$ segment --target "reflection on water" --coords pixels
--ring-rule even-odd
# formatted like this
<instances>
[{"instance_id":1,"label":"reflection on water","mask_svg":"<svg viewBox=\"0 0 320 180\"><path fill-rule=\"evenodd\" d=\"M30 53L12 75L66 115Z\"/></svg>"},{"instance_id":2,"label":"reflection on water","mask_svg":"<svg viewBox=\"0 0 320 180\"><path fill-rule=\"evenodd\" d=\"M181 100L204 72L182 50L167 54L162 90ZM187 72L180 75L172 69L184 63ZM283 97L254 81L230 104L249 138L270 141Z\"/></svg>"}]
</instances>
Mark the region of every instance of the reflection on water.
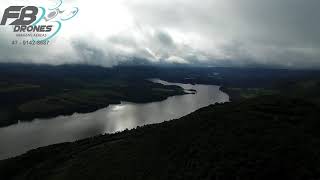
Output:
<instances>
[{"instance_id":1,"label":"reflection on water","mask_svg":"<svg viewBox=\"0 0 320 180\"><path fill-rule=\"evenodd\" d=\"M6 158L21 154L29 150L34 148L62 142L72 141L100 134L105 133L111 133L140 126L147 124L158 123L172 119L179 118L207 105L218 102L224 102L229 101L229 96L221 91L218 86L208 85L195 85L174 83L170 83L163 81L154 79L153 82L168 85L178 85L186 89L194 89L198 93L179 96L170 97L164 101L141 104L123 102L118 105L111 105L107 107L91 113L82 114L76 113L70 116L60 116L46 120L35 120L31 122L23 122L10 126L4 128L0 128L0 159Z\"/></svg>"}]
</instances>

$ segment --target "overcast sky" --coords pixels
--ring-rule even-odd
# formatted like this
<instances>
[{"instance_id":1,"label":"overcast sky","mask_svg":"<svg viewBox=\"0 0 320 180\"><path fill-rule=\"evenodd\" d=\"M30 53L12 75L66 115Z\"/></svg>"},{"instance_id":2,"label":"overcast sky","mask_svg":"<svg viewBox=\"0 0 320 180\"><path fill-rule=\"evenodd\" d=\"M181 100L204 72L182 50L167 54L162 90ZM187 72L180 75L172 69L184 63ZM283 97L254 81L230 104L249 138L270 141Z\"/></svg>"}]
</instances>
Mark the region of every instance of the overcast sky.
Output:
<instances>
[{"instance_id":1,"label":"overcast sky","mask_svg":"<svg viewBox=\"0 0 320 180\"><path fill-rule=\"evenodd\" d=\"M296 68L320 68L320 0L186 0L110 0L106 1L96 0L65 0L61 9L74 6L79 7L80 11L77 17L62 24L62 30L47 47L12 46L11 41L16 38L10 29L0 26L0 62L26 62L55 64L74 63L84 63L107 66L112 66L122 62L130 61L134 58L140 58L152 63L172 63L197 65L230 66L266 66ZM0 15L1 19L5 8L12 5L34 5L47 7L56 0L0 0Z\"/></svg>"}]
</instances>

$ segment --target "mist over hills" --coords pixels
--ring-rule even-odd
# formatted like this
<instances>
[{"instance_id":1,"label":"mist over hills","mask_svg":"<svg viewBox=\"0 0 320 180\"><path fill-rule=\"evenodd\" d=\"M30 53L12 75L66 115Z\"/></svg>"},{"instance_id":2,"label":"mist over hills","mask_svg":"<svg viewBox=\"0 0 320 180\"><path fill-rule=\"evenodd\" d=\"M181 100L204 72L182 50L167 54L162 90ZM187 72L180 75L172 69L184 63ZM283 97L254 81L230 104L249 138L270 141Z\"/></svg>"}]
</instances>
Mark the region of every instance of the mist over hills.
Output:
<instances>
[{"instance_id":1,"label":"mist over hills","mask_svg":"<svg viewBox=\"0 0 320 180\"><path fill-rule=\"evenodd\" d=\"M0 18L4 17L0 32L0 159L20 154L35 147L39 147L19 156L0 161L0 180L127 179L246 179L290 179L295 180L320 179L320 135L319 131L320 101L320 0L314 0L162 0L116 0L112 1L54 0L0 0ZM24 22L30 22L25 34L15 33L11 22ZM56 29L46 34L27 31L36 25ZM33 42L31 37L47 37L45 42ZM33 6L32 14L27 13L25 6ZM7 11L11 5L22 11ZM122 131L112 134L100 133ZM60 142L64 143L41 147ZM164 122L147 126L146 124ZM208 105L217 102L225 103ZM24 15L31 19L24 19Z\"/></svg>"}]
</instances>

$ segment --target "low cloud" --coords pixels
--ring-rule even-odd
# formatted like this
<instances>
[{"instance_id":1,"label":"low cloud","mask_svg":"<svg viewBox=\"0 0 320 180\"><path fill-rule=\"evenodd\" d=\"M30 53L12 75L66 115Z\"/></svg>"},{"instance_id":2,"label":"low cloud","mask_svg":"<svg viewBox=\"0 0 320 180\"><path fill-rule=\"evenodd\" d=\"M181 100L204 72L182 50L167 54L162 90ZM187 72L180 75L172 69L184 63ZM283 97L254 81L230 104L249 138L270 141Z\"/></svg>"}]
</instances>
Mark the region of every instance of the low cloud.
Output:
<instances>
[{"instance_id":1,"label":"low cloud","mask_svg":"<svg viewBox=\"0 0 320 180\"><path fill-rule=\"evenodd\" d=\"M218 0L159 0L154 1L140 0L124 0L100 2L96 1L69 0L64 6L77 6L80 10L79 15L71 21L64 23L60 34L46 47L39 47L11 46L11 40L15 38L9 30L1 26L0 37L0 62L23 62L57 64L79 63L109 66L125 63L148 63L159 64L164 63L196 65L227 66L265 66L287 68L320 68L320 25L318 21L320 17L320 1L316 0L270 0L266 1L250 0L226 0L222 1ZM0 3L0 10L1 16L5 7L23 3L16 0L5 0ZM48 1L25 0L25 4L47 5Z\"/></svg>"}]
</instances>

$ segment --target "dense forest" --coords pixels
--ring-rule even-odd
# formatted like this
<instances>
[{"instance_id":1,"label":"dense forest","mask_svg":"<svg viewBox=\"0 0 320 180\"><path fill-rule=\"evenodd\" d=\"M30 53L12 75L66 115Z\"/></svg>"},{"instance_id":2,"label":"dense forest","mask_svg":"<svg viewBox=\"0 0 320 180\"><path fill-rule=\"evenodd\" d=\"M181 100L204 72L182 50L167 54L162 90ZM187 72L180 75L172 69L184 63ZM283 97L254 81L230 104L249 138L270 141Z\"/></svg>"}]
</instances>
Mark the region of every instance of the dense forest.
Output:
<instances>
[{"instance_id":1,"label":"dense forest","mask_svg":"<svg viewBox=\"0 0 320 180\"><path fill-rule=\"evenodd\" d=\"M150 67L127 68L123 67L109 70L135 74L130 78L141 79L156 77L177 82L219 84L223 85L222 89L231 95L232 102L212 105L198 110L184 117L159 124L149 125L113 134L102 135L70 143L64 143L36 149L17 157L0 161L0 178L8 180L15 179L42 179L58 180L69 179L320 179L320 135L319 131L320 93L320 79L317 72L292 71L286 70L238 70L221 68L203 69L162 69Z\"/></svg>"}]
</instances>

